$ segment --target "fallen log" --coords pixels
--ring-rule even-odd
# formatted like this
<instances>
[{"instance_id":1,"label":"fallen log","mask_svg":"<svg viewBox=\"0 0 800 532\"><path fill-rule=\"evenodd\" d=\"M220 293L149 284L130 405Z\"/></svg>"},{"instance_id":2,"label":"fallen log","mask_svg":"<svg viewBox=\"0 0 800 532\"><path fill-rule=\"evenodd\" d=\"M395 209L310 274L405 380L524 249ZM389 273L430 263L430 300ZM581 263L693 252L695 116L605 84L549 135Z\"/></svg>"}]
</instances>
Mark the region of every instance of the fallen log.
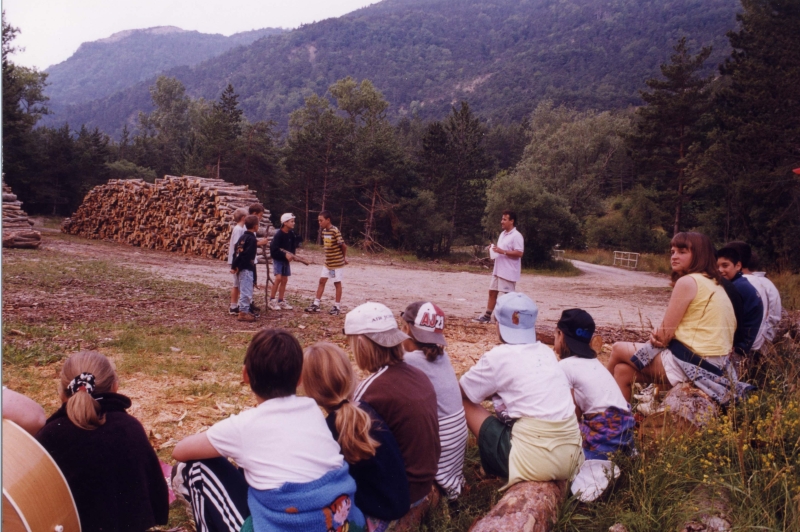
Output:
<instances>
[{"instance_id":1,"label":"fallen log","mask_svg":"<svg viewBox=\"0 0 800 532\"><path fill-rule=\"evenodd\" d=\"M657 407L652 408L653 413L645 418L640 425L639 436L644 441L655 441L660 440L664 437L679 434L693 433L707 424L719 415L719 405L701 390L689 383L681 383L669 390L664 398Z\"/></svg>"},{"instance_id":2,"label":"fallen log","mask_svg":"<svg viewBox=\"0 0 800 532\"><path fill-rule=\"evenodd\" d=\"M546 532L552 529L558 514L558 509L566 496L566 481L553 481L551 482L523 482L516 484L507 490L505 494L486 516L475 522L470 528L470 532Z\"/></svg>"}]
</instances>

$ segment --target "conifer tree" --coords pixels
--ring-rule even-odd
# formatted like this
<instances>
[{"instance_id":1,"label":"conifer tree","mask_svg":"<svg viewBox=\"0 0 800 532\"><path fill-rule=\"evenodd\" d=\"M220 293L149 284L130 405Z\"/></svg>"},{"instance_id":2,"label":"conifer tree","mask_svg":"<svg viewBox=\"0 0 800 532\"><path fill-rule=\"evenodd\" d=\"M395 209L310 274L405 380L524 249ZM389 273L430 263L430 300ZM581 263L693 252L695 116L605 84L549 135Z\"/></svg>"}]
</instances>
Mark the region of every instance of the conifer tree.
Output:
<instances>
[{"instance_id":1,"label":"conifer tree","mask_svg":"<svg viewBox=\"0 0 800 532\"><path fill-rule=\"evenodd\" d=\"M711 52L711 47L703 48L697 55L691 55L685 37L678 42L669 63L661 66L662 79L650 79L645 82L651 91L641 91L641 96L646 105L637 110L638 121L636 130L630 138L630 144L644 185L663 192L667 203L673 212L673 234L681 231L684 214L684 206L691 197L694 181L687 171L689 152L705 141L708 128L708 113L710 106L710 88L711 78L698 75Z\"/></svg>"}]
</instances>

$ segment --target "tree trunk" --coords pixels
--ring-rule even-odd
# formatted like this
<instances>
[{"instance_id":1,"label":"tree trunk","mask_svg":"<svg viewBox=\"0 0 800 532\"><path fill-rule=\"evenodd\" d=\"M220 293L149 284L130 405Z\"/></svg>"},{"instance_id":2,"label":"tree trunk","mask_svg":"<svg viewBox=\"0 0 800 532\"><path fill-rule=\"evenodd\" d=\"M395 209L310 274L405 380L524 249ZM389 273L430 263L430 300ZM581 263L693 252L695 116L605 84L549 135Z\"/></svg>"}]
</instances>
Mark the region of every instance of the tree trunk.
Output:
<instances>
[{"instance_id":1,"label":"tree trunk","mask_svg":"<svg viewBox=\"0 0 800 532\"><path fill-rule=\"evenodd\" d=\"M536 482L519 482L511 487L489 513L472 525L469 532L546 532L552 529L558 515L558 510L566 495L566 481Z\"/></svg>"},{"instance_id":2,"label":"tree trunk","mask_svg":"<svg viewBox=\"0 0 800 532\"><path fill-rule=\"evenodd\" d=\"M375 206L377 198L378 186L377 180L374 182L372 198L364 233L365 238L364 243L364 250L371 250L373 242L372 233L374 221Z\"/></svg>"}]
</instances>

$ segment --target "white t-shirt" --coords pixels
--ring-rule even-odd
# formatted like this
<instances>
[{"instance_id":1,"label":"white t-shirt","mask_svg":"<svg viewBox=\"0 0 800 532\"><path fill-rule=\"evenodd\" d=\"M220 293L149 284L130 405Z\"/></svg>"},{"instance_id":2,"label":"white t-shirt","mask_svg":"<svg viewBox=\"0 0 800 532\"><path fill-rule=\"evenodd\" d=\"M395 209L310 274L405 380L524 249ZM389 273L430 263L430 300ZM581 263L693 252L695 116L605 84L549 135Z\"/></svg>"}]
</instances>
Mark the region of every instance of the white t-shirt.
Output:
<instances>
[{"instance_id":1,"label":"white t-shirt","mask_svg":"<svg viewBox=\"0 0 800 532\"><path fill-rule=\"evenodd\" d=\"M493 275L512 282L516 282L520 279L521 273L521 258L511 258L504 254L501 254L496 257L494 264ZM510 231L501 233L498 239L497 247L509 251L524 251L524 238L515 227Z\"/></svg>"},{"instance_id":2,"label":"white t-shirt","mask_svg":"<svg viewBox=\"0 0 800 532\"><path fill-rule=\"evenodd\" d=\"M278 488L287 482L303 483L315 480L329 472L343 466L344 461L339 445L333 438L322 414L314 400L293 395L267 400L256 407L232 416L213 425L207 432L209 441L220 454L233 459L245 471L245 478L249 486L261 490Z\"/></svg>"},{"instance_id":3,"label":"white t-shirt","mask_svg":"<svg viewBox=\"0 0 800 532\"><path fill-rule=\"evenodd\" d=\"M608 408L613 406L629 412L630 408L613 376L597 359L586 359L573 356L560 360L559 365L566 376L570 388L574 393L575 403L585 415L604 412Z\"/></svg>"},{"instance_id":4,"label":"white t-shirt","mask_svg":"<svg viewBox=\"0 0 800 532\"><path fill-rule=\"evenodd\" d=\"M514 420L524 417L544 420L561 421L575 415L575 410L566 376L560 367L553 351L541 342L530 344L502 344L485 353L477 363L460 378L460 385L466 396L474 403L479 403L495 394L499 395L507 408L508 415Z\"/></svg>"},{"instance_id":5,"label":"white t-shirt","mask_svg":"<svg viewBox=\"0 0 800 532\"><path fill-rule=\"evenodd\" d=\"M246 230L245 226L237 224L232 229L231 239L229 245L228 260L228 264L232 264L235 249L235 245Z\"/></svg>"},{"instance_id":6,"label":"white t-shirt","mask_svg":"<svg viewBox=\"0 0 800 532\"><path fill-rule=\"evenodd\" d=\"M756 289L762 302L764 313L759 331L752 347L753 351L761 348L765 340L773 341L775 336L775 330L781 319L782 311L780 293L772 282L765 277L765 272L752 272L754 273L743 275Z\"/></svg>"}]
</instances>

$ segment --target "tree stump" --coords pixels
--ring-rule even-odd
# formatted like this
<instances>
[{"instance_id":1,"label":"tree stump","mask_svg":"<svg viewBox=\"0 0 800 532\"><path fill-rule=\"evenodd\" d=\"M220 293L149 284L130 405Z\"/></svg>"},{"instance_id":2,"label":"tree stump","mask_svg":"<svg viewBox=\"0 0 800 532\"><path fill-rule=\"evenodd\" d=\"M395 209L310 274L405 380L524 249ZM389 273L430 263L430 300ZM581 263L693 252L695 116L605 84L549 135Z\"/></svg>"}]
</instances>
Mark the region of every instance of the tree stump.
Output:
<instances>
[{"instance_id":1,"label":"tree stump","mask_svg":"<svg viewBox=\"0 0 800 532\"><path fill-rule=\"evenodd\" d=\"M511 487L489 513L472 525L469 532L546 532L552 529L558 514L558 508L565 498L566 494L566 481L538 482L531 481L518 483Z\"/></svg>"}]
</instances>

